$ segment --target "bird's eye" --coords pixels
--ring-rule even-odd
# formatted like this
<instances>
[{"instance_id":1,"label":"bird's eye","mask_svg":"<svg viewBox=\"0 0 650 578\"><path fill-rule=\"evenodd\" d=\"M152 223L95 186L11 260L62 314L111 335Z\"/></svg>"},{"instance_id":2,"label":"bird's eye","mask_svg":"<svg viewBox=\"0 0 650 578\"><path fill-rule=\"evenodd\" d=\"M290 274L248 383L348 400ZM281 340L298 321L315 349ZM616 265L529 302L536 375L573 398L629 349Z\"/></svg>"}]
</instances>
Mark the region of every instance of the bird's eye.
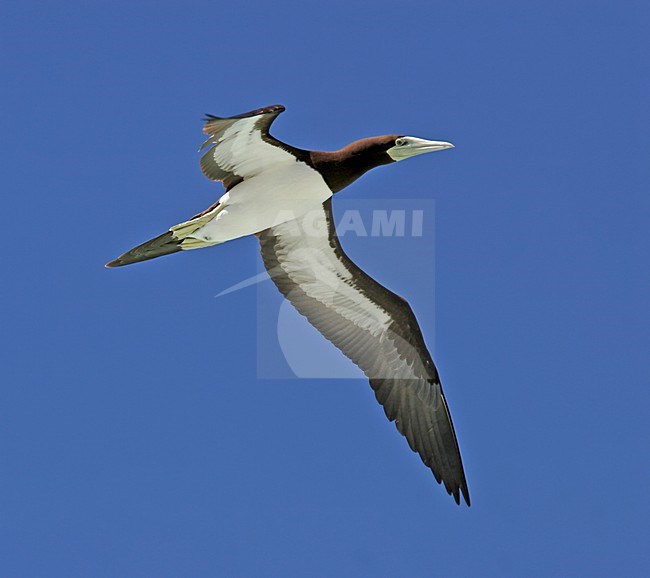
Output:
<instances>
[{"instance_id":1,"label":"bird's eye","mask_svg":"<svg viewBox=\"0 0 650 578\"><path fill-rule=\"evenodd\" d=\"M406 139L401 138L397 138L395 142L396 146L405 146L407 143Z\"/></svg>"}]
</instances>

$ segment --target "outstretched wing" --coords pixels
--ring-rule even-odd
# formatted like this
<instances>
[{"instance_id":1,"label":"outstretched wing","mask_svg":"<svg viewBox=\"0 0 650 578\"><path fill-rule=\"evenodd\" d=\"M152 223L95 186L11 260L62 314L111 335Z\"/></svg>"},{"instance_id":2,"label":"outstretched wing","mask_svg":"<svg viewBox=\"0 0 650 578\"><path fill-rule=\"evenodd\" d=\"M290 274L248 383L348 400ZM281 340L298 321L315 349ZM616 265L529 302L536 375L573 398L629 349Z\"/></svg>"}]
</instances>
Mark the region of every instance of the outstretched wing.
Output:
<instances>
[{"instance_id":1,"label":"outstretched wing","mask_svg":"<svg viewBox=\"0 0 650 578\"><path fill-rule=\"evenodd\" d=\"M273 105L228 118L223 118L207 115L203 131L209 137L203 144L200 150L209 147L200 160L201 171L209 178L216 181L222 181L227 191L241 181L259 174L271 166L286 163L293 163L303 156L304 152L279 141L269 134L269 128L277 116L286 109L281 105Z\"/></svg>"},{"instance_id":2,"label":"outstretched wing","mask_svg":"<svg viewBox=\"0 0 650 578\"><path fill-rule=\"evenodd\" d=\"M399 432L406 437L411 448L432 471L438 483L444 483L446 490L460 504L460 492L469 506L470 500L458 445L447 404L443 394L437 370L426 347L416 319L407 302L378 283L355 265L344 252L337 237L329 198L320 209L293 221L275 226L258 234L264 264L279 290L313 326L364 371L389 420L394 421Z\"/></svg>"}]
</instances>

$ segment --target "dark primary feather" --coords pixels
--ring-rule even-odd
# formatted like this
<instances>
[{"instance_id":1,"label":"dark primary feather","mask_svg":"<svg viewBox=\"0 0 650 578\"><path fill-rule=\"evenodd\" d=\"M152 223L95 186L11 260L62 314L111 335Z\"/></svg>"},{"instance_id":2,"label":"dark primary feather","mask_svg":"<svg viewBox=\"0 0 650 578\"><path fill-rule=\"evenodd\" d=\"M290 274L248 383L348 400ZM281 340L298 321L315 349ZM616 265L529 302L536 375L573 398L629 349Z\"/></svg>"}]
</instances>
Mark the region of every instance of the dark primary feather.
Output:
<instances>
[{"instance_id":1,"label":"dark primary feather","mask_svg":"<svg viewBox=\"0 0 650 578\"><path fill-rule=\"evenodd\" d=\"M406 438L411 448L432 471L435 477L460 504L460 493L469 506L470 499L458 445L447 404L442 391L438 374L425 344L415 316L407 302L378 283L355 265L344 252L336 235L329 199L321 210L322 230L310 215L308 234L300 226L300 219L268 229L258 234L264 264L279 290L313 326L364 371L388 418ZM314 236L317 229L325 232Z\"/></svg>"}]
</instances>

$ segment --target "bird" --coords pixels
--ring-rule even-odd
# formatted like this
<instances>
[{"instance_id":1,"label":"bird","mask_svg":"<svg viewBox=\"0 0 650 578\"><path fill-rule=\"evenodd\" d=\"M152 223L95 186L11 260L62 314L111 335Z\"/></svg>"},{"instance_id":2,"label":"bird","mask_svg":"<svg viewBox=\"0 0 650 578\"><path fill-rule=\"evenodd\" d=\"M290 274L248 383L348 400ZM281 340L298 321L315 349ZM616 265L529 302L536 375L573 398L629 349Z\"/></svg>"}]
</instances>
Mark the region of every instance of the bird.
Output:
<instances>
[{"instance_id":1,"label":"bird","mask_svg":"<svg viewBox=\"0 0 650 578\"><path fill-rule=\"evenodd\" d=\"M461 496L470 507L470 497L459 446L436 366L426 346L422 332L408 302L369 276L346 255L337 236L332 210L332 197L371 169L423 154L453 148L451 143L395 134L359 139L334 152L304 150L282 142L270 135L270 126L286 107L274 105L229 117L206 115L203 131L207 138L201 147L200 169L208 179L221 182L226 191L215 203L193 217L171 227L168 231L130 250L107 264L108 268L119 267L186 250L195 250L251 235L258 237L264 267L283 296L328 340L365 373L376 398L388 418L458 505Z\"/></svg>"}]
</instances>

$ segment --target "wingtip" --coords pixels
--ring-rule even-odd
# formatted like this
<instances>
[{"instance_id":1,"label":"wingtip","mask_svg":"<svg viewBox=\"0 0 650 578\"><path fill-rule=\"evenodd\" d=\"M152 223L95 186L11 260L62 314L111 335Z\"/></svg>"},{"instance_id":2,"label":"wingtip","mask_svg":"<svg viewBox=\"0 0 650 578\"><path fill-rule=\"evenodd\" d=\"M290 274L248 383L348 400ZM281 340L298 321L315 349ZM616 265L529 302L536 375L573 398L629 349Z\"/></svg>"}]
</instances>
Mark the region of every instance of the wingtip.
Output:
<instances>
[{"instance_id":1,"label":"wingtip","mask_svg":"<svg viewBox=\"0 0 650 578\"><path fill-rule=\"evenodd\" d=\"M469 494L467 487L460 487L448 492L453 498L456 504L459 506L461 505L461 495L467 507L471 507L471 502Z\"/></svg>"},{"instance_id":2,"label":"wingtip","mask_svg":"<svg viewBox=\"0 0 650 578\"><path fill-rule=\"evenodd\" d=\"M464 501L467 506L471 508L471 502L468 488L465 481L463 475L463 479L458 485L451 483L444 482L444 486L447 492L454 500L456 504L460 506L462 501ZM460 500L462 495L463 500Z\"/></svg>"},{"instance_id":3,"label":"wingtip","mask_svg":"<svg viewBox=\"0 0 650 578\"><path fill-rule=\"evenodd\" d=\"M264 114L279 114L285 111L286 107L280 104L271 105L259 108L243 113L229 117L221 117L206 113L205 114L202 120L207 123L214 121L222 121L233 120L252 117L253 116L258 116Z\"/></svg>"}]
</instances>

